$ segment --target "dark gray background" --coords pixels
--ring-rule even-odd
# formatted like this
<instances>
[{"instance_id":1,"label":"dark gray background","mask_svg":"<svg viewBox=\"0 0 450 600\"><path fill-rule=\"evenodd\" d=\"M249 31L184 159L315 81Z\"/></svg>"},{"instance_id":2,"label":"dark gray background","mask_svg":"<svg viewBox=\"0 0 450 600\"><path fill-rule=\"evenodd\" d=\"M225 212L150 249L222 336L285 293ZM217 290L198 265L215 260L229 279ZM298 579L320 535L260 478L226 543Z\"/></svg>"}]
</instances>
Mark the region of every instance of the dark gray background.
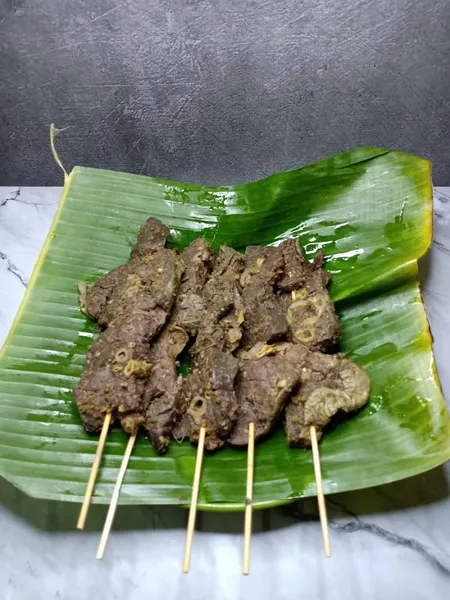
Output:
<instances>
[{"instance_id":1,"label":"dark gray background","mask_svg":"<svg viewBox=\"0 0 450 600\"><path fill-rule=\"evenodd\" d=\"M450 102L450 0L253 0L0 0L0 140L1 146L0 185L60 185L63 179L50 154L48 135L51 121L67 131L57 139L61 157L68 170L77 164L121 170L201 183L231 183L258 178L274 171L290 168L360 145L375 145L397 148L433 159L435 184L448 185Z\"/></svg>"}]
</instances>

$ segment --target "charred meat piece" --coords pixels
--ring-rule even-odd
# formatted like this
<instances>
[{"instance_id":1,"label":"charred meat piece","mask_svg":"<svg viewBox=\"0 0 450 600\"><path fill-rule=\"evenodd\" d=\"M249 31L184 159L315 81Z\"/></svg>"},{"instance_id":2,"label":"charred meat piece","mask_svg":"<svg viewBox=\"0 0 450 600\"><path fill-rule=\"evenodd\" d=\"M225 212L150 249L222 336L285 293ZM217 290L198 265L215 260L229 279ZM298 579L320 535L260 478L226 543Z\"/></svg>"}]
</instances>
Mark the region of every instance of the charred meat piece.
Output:
<instances>
[{"instance_id":1,"label":"charred meat piece","mask_svg":"<svg viewBox=\"0 0 450 600\"><path fill-rule=\"evenodd\" d=\"M149 361L152 366L150 375L146 382L144 394L145 418L144 426L148 430L154 446L159 453L164 453L168 447L172 430L180 409L180 395L182 379L177 373L177 365L176 360L188 341L188 335L184 329L173 325L168 325L163 331L151 349L149 355Z\"/></svg>"},{"instance_id":2,"label":"charred meat piece","mask_svg":"<svg viewBox=\"0 0 450 600\"><path fill-rule=\"evenodd\" d=\"M237 423L228 440L231 445L244 446L248 444L248 426L251 421L255 424L255 441L268 434L277 421L286 403L294 388L299 381L301 370L293 359L289 360L275 348L264 344L260 344L241 357L240 366L235 388L239 407Z\"/></svg>"},{"instance_id":3,"label":"charred meat piece","mask_svg":"<svg viewBox=\"0 0 450 600\"><path fill-rule=\"evenodd\" d=\"M364 370L349 359L345 359L340 355L327 355L315 352L309 352L307 358L302 367L300 386L285 409L285 427L289 445L293 447L311 447L310 430L311 425L316 428L318 440L322 435L322 430L339 411L348 413L358 410L367 403L370 392L370 381Z\"/></svg>"},{"instance_id":4,"label":"charred meat piece","mask_svg":"<svg viewBox=\"0 0 450 600\"><path fill-rule=\"evenodd\" d=\"M119 418L124 428L132 434L144 420L142 413L142 401L145 381L151 369L151 365L148 361L148 318L135 314L116 320L100 336L87 352L85 369L78 384L74 389L74 397L84 425L88 431L95 432L101 429L105 414L110 409L113 413L113 418Z\"/></svg>"},{"instance_id":5,"label":"charred meat piece","mask_svg":"<svg viewBox=\"0 0 450 600\"><path fill-rule=\"evenodd\" d=\"M204 363L196 368L183 382L182 395L184 412L174 432L174 436L179 439L187 437L194 443L198 442L199 432L202 425L206 425L205 448L211 452L221 447L233 428L236 420L238 407L234 387L235 380L238 369L238 360L229 353L223 352L216 348L212 348L206 355Z\"/></svg>"},{"instance_id":6,"label":"charred meat piece","mask_svg":"<svg viewBox=\"0 0 450 600\"><path fill-rule=\"evenodd\" d=\"M308 262L302 252L298 240L289 239L279 246L284 256L284 273L278 284L279 289L284 293L281 298L281 303L286 306L291 341L304 344L311 350L328 351L339 339L339 324L333 303L330 299L326 288L330 280L330 275L323 270L323 254L319 253L312 263Z\"/></svg>"},{"instance_id":7,"label":"charred meat piece","mask_svg":"<svg viewBox=\"0 0 450 600\"><path fill-rule=\"evenodd\" d=\"M242 255L231 248L222 245L219 252L211 275L204 288L203 299L204 308L201 317L201 322L195 344L191 349L193 360L202 363L210 349L215 348L225 351L232 352L238 348L242 334L241 328L244 318L244 314L240 290L239 280L244 266L244 260Z\"/></svg>"},{"instance_id":8,"label":"charred meat piece","mask_svg":"<svg viewBox=\"0 0 450 600\"><path fill-rule=\"evenodd\" d=\"M240 278L245 315L243 326L243 337L242 344L245 349L250 349L258 342L265 342L270 343L281 339L286 335L288 327L285 308L279 300L275 293L275 285L283 273L284 259L282 251L275 247L265 247L251 246L246 248L245 259L245 269Z\"/></svg>"},{"instance_id":9,"label":"charred meat piece","mask_svg":"<svg viewBox=\"0 0 450 600\"><path fill-rule=\"evenodd\" d=\"M213 257L213 251L211 247L203 238L199 238L190 244L183 252L181 256L184 267L184 272L181 280L179 293L174 306L171 322L185 329L191 336L195 336L202 322L204 308L203 293L205 285L212 267Z\"/></svg>"}]
</instances>

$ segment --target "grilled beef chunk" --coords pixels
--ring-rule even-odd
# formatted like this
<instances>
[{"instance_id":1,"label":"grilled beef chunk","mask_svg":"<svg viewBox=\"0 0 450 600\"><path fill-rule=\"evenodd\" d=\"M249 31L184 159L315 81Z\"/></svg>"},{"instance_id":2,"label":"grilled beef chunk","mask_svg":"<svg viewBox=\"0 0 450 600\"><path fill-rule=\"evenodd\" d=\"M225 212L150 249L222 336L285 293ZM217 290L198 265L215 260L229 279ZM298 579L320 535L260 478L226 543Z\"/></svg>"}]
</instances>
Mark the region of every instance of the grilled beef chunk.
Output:
<instances>
[{"instance_id":1,"label":"grilled beef chunk","mask_svg":"<svg viewBox=\"0 0 450 600\"><path fill-rule=\"evenodd\" d=\"M168 325L151 348L149 355L149 361L152 366L150 375L146 382L144 394L145 418L144 426L148 430L154 446L159 453L164 453L168 447L173 426L178 415L180 398L180 392L182 380L177 374L176 360L188 341L188 336L185 330L175 325Z\"/></svg>"},{"instance_id":2,"label":"grilled beef chunk","mask_svg":"<svg viewBox=\"0 0 450 600\"><path fill-rule=\"evenodd\" d=\"M250 349L258 342L265 342L270 343L281 339L286 335L288 328L285 308L275 293L275 285L283 273L284 259L282 251L275 247L265 247L251 246L246 248L245 259L245 269L240 278L245 315L243 326L243 337L242 344L245 349Z\"/></svg>"},{"instance_id":3,"label":"grilled beef chunk","mask_svg":"<svg viewBox=\"0 0 450 600\"><path fill-rule=\"evenodd\" d=\"M177 358L187 344L189 337L197 332L203 307L202 293L211 266L213 251L206 241L201 238L196 240L185 249L181 256L184 268L178 295L173 306L173 310L167 325L151 348L149 358L153 369L145 387L144 398L146 409L145 426L149 432L154 445L159 453L164 453L168 447L173 427L181 407L181 376L177 375Z\"/></svg>"},{"instance_id":4,"label":"grilled beef chunk","mask_svg":"<svg viewBox=\"0 0 450 600\"><path fill-rule=\"evenodd\" d=\"M129 270L129 264L127 263L112 270L96 281L90 290L86 289L86 284L81 282L77 285L80 292L80 304L83 311L94 320L98 321L101 326L107 326L109 321L114 318L113 311L108 310L109 305L113 303L118 294L118 290L123 290L126 284L127 277Z\"/></svg>"},{"instance_id":5,"label":"grilled beef chunk","mask_svg":"<svg viewBox=\"0 0 450 600\"><path fill-rule=\"evenodd\" d=\"M205 448L211 451L220 448L226 440L237 446L248 445L248 423L254 422L256 440L269 433L292 395L285 412L285 425L290 446L310 446L310 426L315 425L319 439L323 428L338 411L351 412L368 402L370 383L365 371L341 355L323 355L338 340L339 329L334 307L326 292L330 277L322 268L323 257L320 253L311 264L306 260L297 240L287 240L278 247L248 247L244 256L230 248L222 246L213 267L213 251L204 239L197 239L180 255L164 246L170 230L152 217L142 227L128 263L112 271L96 282L90 291L80 285L81 308L106 328L87 353L86 368L73 393L86 429L93 432L101 430L106 412L110 410L127 432L134 433L140 425L146 426L157 452L166 452L171 434L178 439L186 437L197 444L201 425L206 427ZM197 337L191 349L193 372L183 381L177 373L177 358L191 337ZM240 347L239 360L232 355Z\"/></svg>"},{"instance_id":6,"label":"grilled beef chunk","mask_svg":"<svg viewBox=\"0 0 450 600\"><path fill-rule=\"evenodd\" d=\"M150 303L169 313L176 296L183 268L182 262L173 250L162 248L142 260L133 260L110 273L96 283L86 297L86 306L88 314L97 319L100 325L107 326L120 314L129 311L130 303L140 299L146 307Z\"/></svg>"},{"instance_id":7,"label":"grilled beef chunk","mask_svg":"<svg viewBox=\"0 0 450 600\"><path fill-rule=\"evenodd\" d=\"M339 411L352 412L361 408L367 403L370 391L370 381L365 371L350 360L344 358L340 355L327 355L316 352L309 352L302 366L300 386L285 409L285 427L289 445L294 447L298 446L305 447L311 446L310 431L311 425L316 428L318 440L322 435L322 430Z\"/></svg>"},{"instance_id":8,"label":"grilled beef chunk","mask_svg":"<svg viewBox=\"0 0 450 600\"><path fill-rule=\"evenodd\" d=\"M201 237L190 244L183 252L181 256L185 268L181 281L179 294L175 303L171 320L175 324L185 329L189 335L195 336L202 322L205 307L203 299L203 292L207 279L212 267L213 255L213 251L209 244Z\"/></svg>"},{"instance_id":9,"label":"grilled beef chunk","mask_svg":"<svg viewBox=\"0 0 450 600\"><path fill-rule=\"evenodd\" d=\"M232 352L238 348L242 335L241 328L244 318L244 314L239 285L239 279L244 267L244 260L242 255L229 247L221 246L212 273L204 288L203 297L204 310L201 315L201 323L195 343L191 349L191 354L195 363L201 363L212 348Z\"/></svg>"},{"instance_id":10,"label":"grilled beef chunk","mask_svg":"<svg viewBox=\"0 0 450 600\"><path fill-rule=\"evenodd\" d=\"M177 292L180 279L184 266L182 262L173 250L165 249L164 244L169 230L156 219L151 218L143 226L138 235L138 240L132 251L132 259L128 263L113 270L97 281L86 295L84 299L85 312L94 319L102 326L106 327L121 313L128 310L129 303L138 297L142 297L147 301L149 297L166 312L170 311Z\"/></svg>"},{"instance_id":11,"label":"grilled beef chunk","mask_svg":"<svg viewBox=\"0 0 450 600\"><path fill-rule=\"evenodd\" d=\"M290 336L291 341L304 344L311 350L328 351L339 339L339 326L333 303L330 299L326 288L330 280L330 275L322 269L323 263L323 254L319 253L311 264L305 259L298 241L294 239L289 239L279 246L284 256L284 273L277 286L283 293L281 301L287 309L287 320L289 324Z\"/></svg>"},{"instance_id":12,"label":"grilled beef chunk","mask_svg":"<svg viewBox=\"0 0 450 600\"><path fill-rule=\"evenodd\" d=\"M154 251L164 247L170 232L168 228L160 221L154 217L150 217L139 230L136 242L131 251L131 258L137 258L141 259L153 253Z\"/></svg>"},{"instance_id":13,"label":"grilled beef chunk","mask_svg":"<svg viewBox=\"0 0 450 600\"><path fill-rule=\"evenodd\" d=\"M281 353L277 352L276 348L261 343L257 345L247 353L241 356L240 367L236 380L236 394L239 406L237 422L228 440L230 444L238 446L248 445L248 426L250 422L254 422L256 440L269 433L281 414L286 402L300 378L301 370Z\"/></svg>"},{"instance_id":14,"label":"grilled beef chunk","mask_svg":"<svg viewBox=\"0 0 450 600\"><path fill-rule=\"evenodd\" d=\"M159 333L166 322L177 292L184 265L176 253L161 246L161 242L165 241L166 230L156 219L150 219L140 231L135 249L137 254L142 250L150 252L111 272L95 284L85 299L88 313L97 318L100 324L108 326L88 351L86 368L74 390L74 396L86 428L90 431L100 430L106 410L112 410L114 418L118 417L126 430L133 433L144 420L146 412L143 399L144 383L152 369L149 360L149 342Z\"/></svg>"},{"instance_id":15,"label":"grilled beef chunk","mask_svg":"<svg viewBox=\"0 0 450 600\"><path fill-rule=\"evenodd\" d=\"M148 320L142 315L132 314L118 318L104 331L87 352L85 369L78 384L74 389L74 396L84 425L89 432L100 431L107 410L113 411L113 417L120 419L124 428L131 433L143 422L142 411L142 396L144 388L144 381L152 368L148 360Z\"/></svg>"},{"instance_id":16,"label":"grilled beef chunk","mask_svg":"<svg viewBox=\"0 0 450 600\"><path fill-rule=\"evenodd\" d=\"M197 443L201 426L206 425L205 448L211 452L221 447L235 424L238 406L234 389L234 384L238 368L238 360L233 356L216 348L212 348L206 353L205 360L184 380L182 390L183 407L184 413L174 432L174 436L178 439L188 437L192 442Z\"/></svg>"}]
</instances>

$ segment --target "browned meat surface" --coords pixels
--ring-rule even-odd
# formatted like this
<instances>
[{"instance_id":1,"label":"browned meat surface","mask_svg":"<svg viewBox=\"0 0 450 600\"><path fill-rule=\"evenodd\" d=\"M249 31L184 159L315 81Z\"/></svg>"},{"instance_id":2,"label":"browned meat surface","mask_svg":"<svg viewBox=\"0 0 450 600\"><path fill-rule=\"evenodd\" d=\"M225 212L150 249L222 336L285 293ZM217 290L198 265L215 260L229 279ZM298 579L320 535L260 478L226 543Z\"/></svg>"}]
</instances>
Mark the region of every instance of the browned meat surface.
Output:
<instances>
[{"instance_id":1,"label":"browned meat surface","mask_svg":"<svg viewBox=\"0 0 450 600\"><path fill-rule=\"evenodd\" d=\"M171 435L197 443L201 426L206 426L205 448L210 451L218 450L226 441L235 446L248 445L248 423L254 422L256 441L268 434L280 418L285 406L285 424L289 445L308 446L310 425L314 425L320 438L323 429L336 413L356 410L368 401L370 383L364 371L340 355L326 355L319 352L329 350L339 338L338 320L327 291L330 276L322 269L323 257L320 253L311 264L307 261L297 240L287 240L278 247L247 247L245 256L223 245L214 261L212 248L203 238L197 239L180 254L164 247L169 231L158 219L151 218L142 227L128 263L112 271L96 282L90 291L80 284L80 302L82 309L107 328L88 351L86 368L73 393L86 429L93 432L100 431L108 409L130 434L144 424L157 451L162 453L167 450ZM193 371L184 381L177 373L178 357L190 339L196 340L190 350Z\"/></svg>"},{"instance_id":2,"label":"browned meat surface","mask_svg":"<svg viewBox=\"0 0 450 600\"><path fill-rule=\"evenodd\" d=\"M82 310L89 316L103 326L107 326L109 321L114 318L113 312L107 309L117 296L118 290L122 290L126 284L129 267L128 263L114 269L95 282L91 289L84 292L84 297L81 302Z\"/></svg>"},{"instance_id":3,"label":"browned meat surface","mask_svg":"<svg viewBox=\"0 0 450 600\"><path fill-rule=\"evenodd\" d=\"M146 319L141 316L131 315L114 321L100 336L89 349L86 358L86 366L78 384L74 389L74 396L84 425L88 431L95 432L101 429L106 411L111 409L114 418L119 418L125 429L131 433L144 421L142 414L142 398L145 379L152 368L148 360L148 351Z\"/></svg>"},{"instance_id":4,"label":"browned meat surface","mask_svg":"<svg viewBox=\"0 0 450 600\"><path fill-rule=\"evenodd\" d=\"M191 349L191 354L195 362L201 363L212 348L220 349L225 352L232 352L238 348L242 334L241 328L244 318L244 314L240 290L239 280L244 267L244 259L242 255L229 247L221 246L211 275L204 288L203 299L204 309L201 315L201 323L195 344Z\"/></svg>"},{"instance_id":5,"label":"browned meat surface","mask_svg":"<svg viewBox=\"0 0 450 600\"><path fill-rule=\"evenodd\" d=\"M290 238L282 243L279 248L282 253L284 258L284 269L283 274L278 283L278 287L284 292L289 292L304 288L313 280L319 291L328 285L329 279L329 274L324 271L318 270L305 258L298 239Z\"/></svg>"},{"instance_id":6,"label":"browned meat surface","mask_svg":"<svg viewBox=\"0 0 450 600\"><path fill-rule=\"evenodd\" d=\"M103 326L108 326L120 313L129 312L129 304L139 298L146 304L151 300L155 306L169 313L176 296L183 268L183 263L173 250L162 248L142 260L135 259L111 272L94 284L92 290L86 295L86 311Z\"/></svg>"},{"instance_id":7,"label":"browned meat surface","mask_svg":"<svg viewBox=\"0 0 450 600\"><path fill-rule=\"evenodd\" d=\"M273 347L262 344L258 344L255 348L241 357L239 373L236 379L236 394L239 406L237 423L228 440L230 444L240 446L248 445L248 424L253 421L255 428L255 440L267 435L279 418L286 402L300 378L301 368L286 358L283 354L278 352Z\"/></svg>"},{"instance_id":8,"label":"browned meat surface","mask_svg":"<svg viewBox=\"0 0 450 600\"><path fill-rule=\"evenodd\" d=\"M150 350L150 361L153 366L151 375L147 383L144 397L147 408L145 426L149 432L155 448L161 453L167 450L172 429L181 407L181 377L177 375L177 358L187 344L190 335L195 335L201 322L200 318L204 307L202 293L212 264L213 250L204 239L199 238L187 247L181 255L184 268L178 295L173 306L173 311L166 327Z\"/></svg>"},{"instance_id":9,"label":"browned meat surface","mask_svg":"<svg viewBox=\"0 0 450 600\"><path fill-rule=\"evenodd\" d=\"M168 325L163 331L151 349L149 355L149 361L152 366L151 372L147 380L144 393L144 404L146 408L144 425L149 433L155 448L160 453L164 453L168 447L172 430L180 409L180 392L182 380L177 373L177 365L176 360L188 341L188 336L183 328L172 325Z\"/></svg>"},{"instance_id":10,"label":"browned meat surface","mask_svg":"<svg viewBox=\"0 0 450 600\"><path fill-rule=\"evenodd\" d=\"M198 238L185 248L182 253L182 257L185 263L185 274L182 280L183 294L197 294L202 295L204 287L213 265L213 250L207 241L203 238Z\"/></svg>"},{"instance_id":11,"label":"browned meat surface","mask_svg":"<svg viewBox=\"0 0 450 600\"><path fill-rule=\"evenodd\" d=\"M304 256L297 239L289 239L279 246L284 256L284 275L278 283L279 288L283 293L281 303L286 307L291 341L304 344L311 350L327 351L338 342L340 333L338 320L333 304L326 289L331 277L322 269L323 263L323 254L319 253L313 262L309 263Z\"/></svg>"},{"instance_id":12,"label":"browned meat surface","mask_svg":"<svg viewBox=\"0 0 450 600\"><path fill-rule=\"evenodd\" d=\"M85 311L102 326L106 327L122 312L129 312L129 303L139 297L144 297L146 302L150 296L156 305L166 312L170 311L178 290L179 283L184 267L183 263L173 250L165 249L164 244L169 231L158 220L151 218L143 226L138 235L138 240L132 251L132 259L126 264L116 268L98 280L86 294L84 300Z\"/></svg>"},{"instance_id":13,"label":"browned meat surface","mask_svg":"<svg viewBox=\"0 0 450 600\"><path fill-rule=\"evenodd\" d=\"M187 406L186 403L189 393L187 389L188 381L189 377L186 378L181 381L181 388L179 398L179 410L176 421L173 427L172 432L172 436L178 443L186 439L189 439L188 430L188 424L186 414L186 410Z\"/></svg>"},{"instance_id":14,"label":"browned meat surface","mask_svg":"<svg viewBox=\"0 0 450 600\"><path fill-rule=\"evenodd\" d=\"M264 247L252 246L246 248L245 259L245 269L240 278L245 317L244 316L242 346L248 350L258 342L266 342L270 343L284 338L288 329L285 307L280 302L275 291L275 286L283 273L284 259L282 251L275 247Z\"/></svg>"},{"instance_id":15,"label":"browned meat surface","mask_svg":"<svg viewBox=\"0 0 450 600\"><path fill-rule=\"evenodd\" d=\"M152 298L159 307L169 313L171 310L178 292L181 276L183 272L184 266L178 255L172 250L161 248L146 258L141 262L130 262L130 272L127 277L127 285L117 303L116 309L117 313L123 310L124 304L128 303L130 298L134 299L138 297Z\"/></svg>"},{"instance_id":16,"label":"browned meat surface","mask_svg":"<svg viewBox=\"0 0 450 600\"><path fill-rule=\"evenodd\" d=\"M203 364L197 367L183 383L182 393L184 414L180 423L174 431L174 435L178 440L187 437L193 442L197 444L200 429L202 425L206 425L205 448L211 452L221 447L232 429L236 420L237 410L237 403L234 384L238 368L238 360L230 354L213 347L207 354Z\"/></svg>"},{"instance_id":17,"label":"browned meat surface","mask_svg":"<svg viewBox=\"0 0 450 600\"><path fill-rule=\"evenodd\" d=\"M310 431L311 425L316 428L318 439L322 437L322 430L339 411L348 413L359 409L367 403L370 392L370 381L365 371L350 360L344 358L340 355L327 355L316 352L309 352L301 373L301 385L287 406L285 413L285 426L289 445L307 447L311 446Z\"/></svg>"},{"instance_id":18,"label":"browned meat surface","mask_svg":"<svg viewBox=\"0 0 450 600\"><path fill-rule=\"evenodd\" d=\"M209 244L201 237L189 245L183 252L181 256L184 266L184 271L180 285L180 291L173 309L172 322L184 328L192 336L196 335L201 324L205 307L203 297L203 292L207 279L212 268L213 256L213 251Z\"/></svg>"},{"instance_id":19,"label":"browned meat surface","mask_svg":"<svg viewBox=\"0 0 450 600\"><path fill-rule=\"evenodd\" d=\"M119 418L124 428L133 433L146 418L146 406L143 394L145 382L151 370L149 342L158 335L166 322L177 294L184 264L175 252L162 247L169 231L155 219L149 219L141 229L135 249L136 258L108 274L96 283L87 295L81 298L88 312L107 328L88 351L86 368L74 390L74 397L86 428L91 432L101 428L105 412L112 409L114 418Z\"/></svg>"},{"instance_id":20,"label":"browned meat surface","mask_svg":"<svg viewBox=\"0 0 450 600\"><path fill-rule=\"evenodd\" d=\"M154 217L150 217L139 230L136 242L131 252L131 258L144 258L152 253L159 248L164 247L170 232L168 228L160 221Z\"/></svg>"}]
</instances>

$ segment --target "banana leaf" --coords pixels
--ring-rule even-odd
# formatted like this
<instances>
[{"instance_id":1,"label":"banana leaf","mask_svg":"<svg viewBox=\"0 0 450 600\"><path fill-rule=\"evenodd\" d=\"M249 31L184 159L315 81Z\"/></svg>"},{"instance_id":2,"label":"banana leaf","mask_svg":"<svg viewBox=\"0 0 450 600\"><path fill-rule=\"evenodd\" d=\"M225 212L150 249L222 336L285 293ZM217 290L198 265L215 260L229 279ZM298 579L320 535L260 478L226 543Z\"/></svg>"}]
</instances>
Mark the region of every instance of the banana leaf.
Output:
<instances>
[{"instance_id":1,"label":"banana leaf","mask_svg":"<svg viewBox=\"0 0 450 600\"><path fill-rule=\"evenodd\" d=\"M247 244L275 244L287 237L298 236L308 256L324 249L327 269L334 275L330 291L336 303L342 327L342 350L367 370L373 385L368 407L333 428L320 445L325 492L331 493L383 484L429 470L450 458L450 423L434 366L429 328L417 284L417 259L429 248L432 232L432 198L429 162L405 153L364 147L303 168L270 176L258 182L234 186L204 187L115 172L76 167L68 177L55 219L36 266L26 295L0 357L0 474L32 497L80 502L84 493L98 440L83 431L71 391L83 368L86 351L98 332L95 324L79 311L77 281L91 282L126 260L140 225L152 214L171 227L171 245L180 249L202 234L217 248L226 243L242 250ZM186 504L190 497L196 450L187 442L172 444L167 455L159 457L142 434L131 459L119 501L130 504ZM289 449L282 429L256 447L254 497L256 507L272 506L316 493L311 451ZM200 507L218 510L239 510L244 508L246 451L229 448L205 457L200 496ZM126 435L117 427L109 434L94 501L108 504L126 442Z\"/></svg>"}]
</instances>

